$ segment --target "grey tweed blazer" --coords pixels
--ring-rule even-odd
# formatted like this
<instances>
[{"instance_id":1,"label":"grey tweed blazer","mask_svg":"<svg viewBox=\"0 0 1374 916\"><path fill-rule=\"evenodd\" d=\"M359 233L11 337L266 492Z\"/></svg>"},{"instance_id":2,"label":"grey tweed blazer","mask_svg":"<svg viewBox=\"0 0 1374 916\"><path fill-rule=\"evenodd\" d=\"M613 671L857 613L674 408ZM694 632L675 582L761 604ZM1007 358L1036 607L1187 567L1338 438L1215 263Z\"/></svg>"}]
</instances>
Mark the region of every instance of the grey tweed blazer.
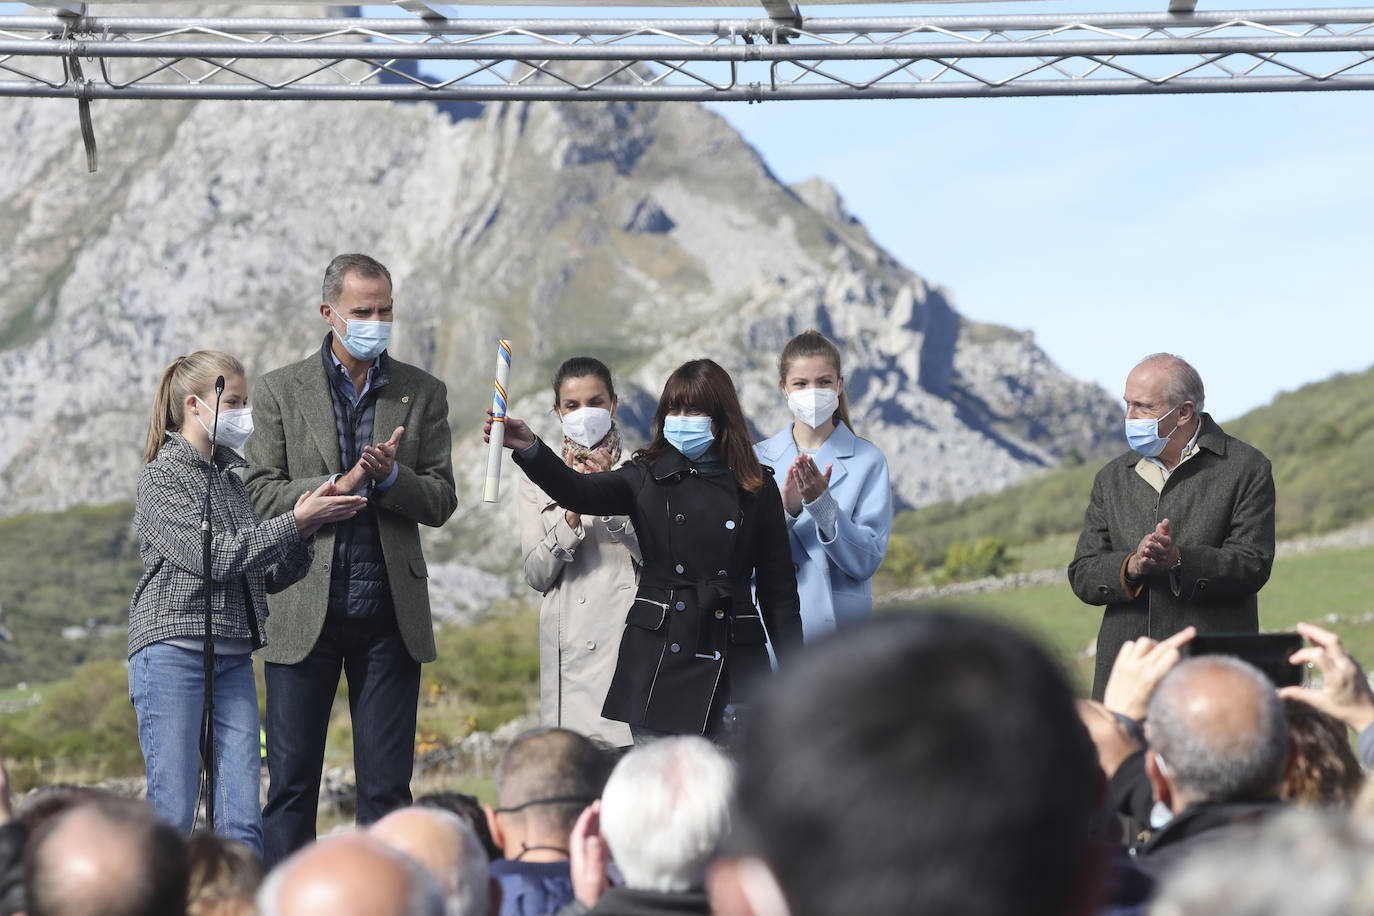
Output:
<instances>
[{"instance_id":1,"label":"grey tweed blazer","mask_svg":"<svg viewBox=\"0 0 1374 916\"><path fill-rule=\"evenodd\" d=\"M377 390L373 440L384 441L398 425L406 428L397 450L398 478L386 492L375 496L380 538L399 629L410 655L420 662L432 662L436 656L427 586L427 571L417 525L441 526L457 508L445 385L422 369L391 359L391 382ZM250 465L245 482L259 513L267 517L289 509L305 490L318 487L333 474L343 473L329 385L318 349L305 359L265 374L254 387L252 403L255 429L244 450ZM326 617L334 536L333 525L325 525L316 536L317 561L302 581L269 599L268 644L260 656L270 663L292 664L301 661L316 644Z\"/></svg>"}]
</instances>

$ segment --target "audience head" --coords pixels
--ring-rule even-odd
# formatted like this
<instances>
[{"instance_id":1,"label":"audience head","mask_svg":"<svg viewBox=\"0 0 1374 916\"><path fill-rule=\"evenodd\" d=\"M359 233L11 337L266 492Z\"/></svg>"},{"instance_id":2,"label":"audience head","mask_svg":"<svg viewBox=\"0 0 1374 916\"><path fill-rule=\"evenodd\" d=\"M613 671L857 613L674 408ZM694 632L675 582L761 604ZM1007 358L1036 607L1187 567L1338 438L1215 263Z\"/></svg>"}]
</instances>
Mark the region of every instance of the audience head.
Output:
<instances>
[{"instance_id":1,"label":"audience head","mask_svg":"<svg viewBox=\"0 0 1374 916\"><path fill-rule=\"evenodd\" d=\"M257 903L259 916L445 916L444 897L438 882L425 868L405 855L364 834L354 834L321 840L300 850L273 870L258 890Z\"/></svg>"},{"instance_id":2,"label":"audience head","mask_svg":"<svg viewBox=\"0 0 1374 916\"><path fill-rule=\"evenodd\" d=\"M422 864L440 884L445 895L447 916L493 916L500 906L493 907L493 886L487 854L475 832L462 818L448 811L426 807L408 807L392 812L373 825L368 831L371 836Z\"/></svg>"},{"instance_id":3,"label":"audience head","mask_svg":"<svg viewBox=\"0 0 1374 916\"><path fill-rule=\"evenodd\" d=\"M1146 755L1146 767L1157 800L1166 803L1176 814L1198 803L1277 799L1290 758L1290 739L1283 706L1271 682L1255 667L1237 658L1221 655L1208 655L1183 661L1163 678L1149 702L1147 732L1151 752Z\"/></svg>"},{"instance_id":4,"label":"audience head","mask_svg":"<svg viewBox=\"0 0 1374 916\"><path fill-rule=\"evenodd\" d=\"M1305 916L1374 916L1374 872L1368 865L1374 858L1374 823L1319 809L1293 808L1228 841L1197 850L1168 875L1150 912L1152 916L1288 916L1299 912Z\"/></svg>"},{"instance_id":5,"label":"audience head","mask_svg":"<svg viewBox=\"0 0 1374 916\"><path fill-rule=\"evenodd\" d=\"M526 858L544 858L534 846L552 846L566 851L570 834L579 814L601 794L609 768L607 755L586 737L567 729L543 728L523 733L512 742L501 757L496 774L496 806L489 814L489 824L494 841L511 860L531 852Z\"/></svg>"},{"instance_id":6,"label":"audience head","mask_svg":"<svg viewBox=\"0 0 1374 916\"><path fill-rule=\"evenodd\" d=\"M880 614L814 645L766 686L743 737L732 853L712 879L712 898L719 912L813 916L841 913L1059 914L1091 910L1100 895L1104 850L1090 832L1104 786L1095 751L1077 712L1074 695L1057 665L1028 638L998 624L965 614L931 612Z\"/></svg>"},{"instance_id":7,"label":"audience head","mask_svg":"<svg viewBox=\"0 0 1374 916\"><path fill-rule=\"evenodd\" d=\"M25 826L27 834L32 837L45 822L84 802L119 798L108 790L65 783L55 783L33 789L20 800L17 807L16 816Z\"/></svg>"},{"instance_id":8,"label":"audience head","mask_svg":"<svg viewBox=\"0 0 1374 916\"><path fill-rule=\"evenodd\" d=\"M204 832L195 832L188 841L189 880L187 916L251 916L255 913L254 898L263 876L262 865L256 854L243 844L223 836Z\"/></svg>"},{"instance_id":9,"label":"audience head","mask_svg":"<svg viewBox=\"0 0 1374 916\"><path fill-rule=\"evenodd\" d=\"M617 764L605 786L600 809L600 829L629 889L678 893L703 888L706 868L727 832L735 767L710 741L694 736L679 736L660 739L631 751Z\"/></svg>"},{"instance_id":10,"label":"audience head","mask_svg":"<svg viewBox=\"0 0 1374 916\"><path fill-rule=\"evenodd\" d=\"M149 805L136 801L109 797L85 801L46 821L30 839L25 855L25 882L29 916L159 916L184 912L187 900L188 866L186 843L176 830L159 819Z\"/></svg>"},{"instance_id":11,"label":"audience head","mask_svg":"<svg viewBox=\"0 0 1374 916\"><path fill-rule=\"evenodd\" d=\"M1282 703L1293 744L1293 761L1283 782L1280 797L1301 804L1350 806L1359 793L1364 781L1363 770L1350 745L1347 726L1333 717L1298 699L1284 699Z\"/></svg>"},{"instance_id":12,"label":"audience head","mask_svg":"<svg viewBox=\"0 0 1374 916\"><path fill-rule=\"evenodd\" d=\"M482 804L476 796L458 792L436 792L417 798L414 802L415 807L430 808L447 811L463 819L476 833L489 860L494 860L502 857L502 851L493 841Z\"/></svg>"}]
</instances>

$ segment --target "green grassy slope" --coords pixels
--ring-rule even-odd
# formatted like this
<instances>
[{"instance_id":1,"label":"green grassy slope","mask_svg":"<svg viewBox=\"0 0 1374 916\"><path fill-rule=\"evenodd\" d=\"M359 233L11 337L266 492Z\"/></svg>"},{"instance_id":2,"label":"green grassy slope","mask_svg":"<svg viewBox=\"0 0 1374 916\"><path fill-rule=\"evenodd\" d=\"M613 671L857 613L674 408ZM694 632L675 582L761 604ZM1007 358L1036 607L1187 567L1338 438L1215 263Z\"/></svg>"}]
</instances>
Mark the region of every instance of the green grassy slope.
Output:
<instances>
[{"instance_id":1,"label":"green grassy slope","mask_svg":"<svg viewBox=\"0 0 1374 916\"><path fill-rule=\"evenodd\" d=\"M68 675L73 667L90 660L123 658L125 652L129 599L143 571L132 526L133 504L117 504L0 519L0 625L10 632L12 641L0 641L0 688L25 681L44 682ZM117 632L75 640L61 638L62 627L83 627L92 622L117 628Z\"/></svg>"},{"instance_id":2,"label":"green grassy slope","mask_svg":"<svg viewBox=\"0 0 1374 916\"><path fill-rule=\"evenodd\" d=\"M1291 630L1297 621L1310 621L1336 630L1353 653L1367 665L1374 664L1374 568L1374 548L1357 548L1277 558L1270 580L1259 596L1261 629L1272 631ZM883 611L939 607L985 614L1007 621L1032 634L1052 650L1070 672L1080 690L1085 694L1092 681L1093 661L1089 648L1094 645L1101 618L1101 609L1084 605L1070 592L1066 579L1063 584L884 606ZM1062 556L1064 566L1070 557Z\"/></svg>"}]
</instances>

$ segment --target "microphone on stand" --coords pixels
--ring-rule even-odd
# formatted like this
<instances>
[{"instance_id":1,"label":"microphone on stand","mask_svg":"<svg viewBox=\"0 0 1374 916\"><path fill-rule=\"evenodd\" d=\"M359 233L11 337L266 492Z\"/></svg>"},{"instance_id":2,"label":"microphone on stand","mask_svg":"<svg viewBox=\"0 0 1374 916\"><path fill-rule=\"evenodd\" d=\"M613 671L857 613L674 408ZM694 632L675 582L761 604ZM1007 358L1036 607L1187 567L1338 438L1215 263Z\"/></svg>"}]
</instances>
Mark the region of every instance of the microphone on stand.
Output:
<instances>
[{"instance_id":1,"label":"microphone on stand","mask_svg":"<svg viewBox=\"0 0 1374 916\"><path fill-rule=\"evenodd\" d=\"M203 571L204 618L205 622L203 655L204 663L204 701L200 744L201 768L204 774L205 807L207 824L211 833L215 831L214 800L214 651L212 624L212 578L211 493L216 470L214 459L222 394L225 386L225 376L219 375L215 383L215 417L212 427L210 446L210 461L207 477L207 484L201 524Z\"/></svg>"}]
</instances>

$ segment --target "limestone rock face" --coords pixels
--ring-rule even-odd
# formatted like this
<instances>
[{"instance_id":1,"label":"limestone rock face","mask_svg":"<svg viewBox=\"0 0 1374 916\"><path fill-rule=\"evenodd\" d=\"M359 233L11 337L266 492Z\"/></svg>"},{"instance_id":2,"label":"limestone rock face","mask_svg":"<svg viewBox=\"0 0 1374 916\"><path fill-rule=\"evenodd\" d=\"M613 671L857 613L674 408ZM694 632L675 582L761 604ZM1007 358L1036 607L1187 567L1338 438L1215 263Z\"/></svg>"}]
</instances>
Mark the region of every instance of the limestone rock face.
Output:
<instances>
[{"instance_id":1,"label":"limestone rock face","mask_svg":"<svg viewBox=\"0 0 1374 916\"><path fill-rule=\"evenodd\" d=\"M771 435L791 419L777 388L776 356L789 335L814 326L841 343L856 428L886 451L900 505L913 506L999 488L1069 452L1098 453L1116 434L1119 411L1106 391L1065 376L1024 333L962 320L949 297L877 246L830 185L815 179L789 189L727 123L704 107L689 104L501 103L459 121L429 104L356 103L100 102L94 105L101 171L86 174L74 102L7 99L0 109L0 235L7 240L0 278L0 514L132 499L156 379L170 359L203 346L227 350L243 359L251 377L316 351L327 330L318 309L323 268L336 252L366 251L387 263L395 279L394 356L427 369L448 383L461 509L428 543L435 558L502 573L518 565L515 467L508 461L499 504L479 502L486 457L479 426L490 398L497 337L513 340L512 411L555 437L549 376L563 358L584 353L603 358L617 373L628 446L641 444L663 379L683 360L709 355L732 372L757 433ZM491 581L458 578L451 585L488 594Z\"/></svg>"}]
</instances>

